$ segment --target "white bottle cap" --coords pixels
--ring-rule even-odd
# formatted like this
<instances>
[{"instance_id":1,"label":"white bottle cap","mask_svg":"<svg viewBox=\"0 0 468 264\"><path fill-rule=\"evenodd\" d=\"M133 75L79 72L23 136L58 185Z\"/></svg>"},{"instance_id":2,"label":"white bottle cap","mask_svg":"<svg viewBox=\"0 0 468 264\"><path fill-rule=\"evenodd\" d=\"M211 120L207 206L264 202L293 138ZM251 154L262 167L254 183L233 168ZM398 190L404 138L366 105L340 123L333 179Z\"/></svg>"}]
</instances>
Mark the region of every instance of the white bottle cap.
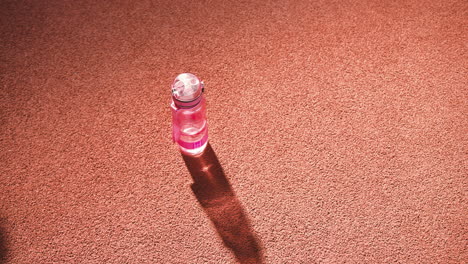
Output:
<instances>
[{"instance_id":1,"label":"white bottle cap","mask_svg":"<svg viewBox=\"0 0 468 264\"><path fill-rule=\"evenodd\" d=\"M182 73L177 76L174 81L172 85L172 95L175 100L182 102L191 102L195 100L200 97L203 91L203 85L201 81L194 75L190 73Z\"/></svg>"}]
</instances>

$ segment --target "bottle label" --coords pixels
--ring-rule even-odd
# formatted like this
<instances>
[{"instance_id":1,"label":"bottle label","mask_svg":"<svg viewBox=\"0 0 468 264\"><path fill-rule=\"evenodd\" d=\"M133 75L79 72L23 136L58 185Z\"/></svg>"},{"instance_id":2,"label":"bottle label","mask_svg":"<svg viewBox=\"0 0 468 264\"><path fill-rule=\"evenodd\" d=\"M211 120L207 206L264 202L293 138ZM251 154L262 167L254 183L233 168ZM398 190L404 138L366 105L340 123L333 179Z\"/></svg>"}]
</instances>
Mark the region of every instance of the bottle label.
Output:
<instances>
[{"instance_id":1,"label":"bottle label","mask_svg":"<svg viewBox=\"0 0 468 264\"><path fill-rule=\"evenodd\" d=\"M202 146L207 142L208 136L208 130L206 129L204 136L199 141L193 142L186 142L179 139L177 142L180 146L186 149L194 149L198 148Z\"/></svg>"}]
</instances>

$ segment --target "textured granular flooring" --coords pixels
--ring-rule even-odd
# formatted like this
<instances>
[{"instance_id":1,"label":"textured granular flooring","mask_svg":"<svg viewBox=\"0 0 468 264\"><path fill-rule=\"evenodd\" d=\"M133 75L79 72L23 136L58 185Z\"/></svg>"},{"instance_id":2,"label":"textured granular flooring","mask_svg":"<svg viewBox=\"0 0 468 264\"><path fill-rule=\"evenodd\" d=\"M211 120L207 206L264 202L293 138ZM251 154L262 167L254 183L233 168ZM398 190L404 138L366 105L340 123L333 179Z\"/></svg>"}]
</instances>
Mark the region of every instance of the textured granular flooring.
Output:
<instances>
[{"instance_id":1,"label":"textured granular flooring","mask_svg":"<svg viewBox=\"0 0 468 264\"><path fill-rule=\"evenodd\" d=\"M0 1L0 202L0 258L6 263L236 263L404 263L466 263L468 259L467 205L468 81L468 2L462 1L84 1ZM211 145L202 157L183 157L171 141L169 84L180 72L192 72L205 80Z\"/></svg>"}]
</instances>

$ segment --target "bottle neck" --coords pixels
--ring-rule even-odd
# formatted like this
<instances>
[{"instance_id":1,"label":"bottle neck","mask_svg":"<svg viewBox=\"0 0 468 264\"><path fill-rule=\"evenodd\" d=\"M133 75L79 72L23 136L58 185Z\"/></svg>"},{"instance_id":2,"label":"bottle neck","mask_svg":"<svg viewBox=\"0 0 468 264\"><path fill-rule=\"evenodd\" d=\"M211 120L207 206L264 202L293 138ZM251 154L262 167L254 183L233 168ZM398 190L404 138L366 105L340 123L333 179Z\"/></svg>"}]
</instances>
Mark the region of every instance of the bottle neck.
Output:
<instances>
[{"instance_id":1,"label":"bottle neck","mask_svg":"<svg viewBox=\"0 0 468 264\"><path fill-rule=\"evenodd\" d=\"M176 107L181 108L187 109L188 108L192 108L196 106L201 102L203 98L203 94L200 95L200 96L195 99L191 101L187 102L180 101L174 98L174 97L172 98L174 103Z\"/></svg>"}]
</instances>

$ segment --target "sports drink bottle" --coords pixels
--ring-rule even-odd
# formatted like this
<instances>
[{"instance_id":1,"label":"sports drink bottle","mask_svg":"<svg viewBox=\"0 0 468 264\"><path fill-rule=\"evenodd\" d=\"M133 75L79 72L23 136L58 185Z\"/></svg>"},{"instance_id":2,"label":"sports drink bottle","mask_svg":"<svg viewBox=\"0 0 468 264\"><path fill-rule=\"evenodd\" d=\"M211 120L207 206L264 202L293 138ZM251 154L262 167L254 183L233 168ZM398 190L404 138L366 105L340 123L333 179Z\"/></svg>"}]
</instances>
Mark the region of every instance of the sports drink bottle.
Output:
<instances>
[{"instance_id":1,"label":"sports drink bottle","mask_svg":"<svg viewBox=\"0 0 468 264\"><path fill-rule=\"evenodd\" d=\"M172 94L172 100L171 104L172 116L173 141L178 144L182 152L189 155L195 155L203 152L208 142L208 134L206 114L206 102L203 94L204 92L204 83L197 77L190 73L182 73L177 76L174 81L171 88Z\"/></svg>"}]
</instances>

